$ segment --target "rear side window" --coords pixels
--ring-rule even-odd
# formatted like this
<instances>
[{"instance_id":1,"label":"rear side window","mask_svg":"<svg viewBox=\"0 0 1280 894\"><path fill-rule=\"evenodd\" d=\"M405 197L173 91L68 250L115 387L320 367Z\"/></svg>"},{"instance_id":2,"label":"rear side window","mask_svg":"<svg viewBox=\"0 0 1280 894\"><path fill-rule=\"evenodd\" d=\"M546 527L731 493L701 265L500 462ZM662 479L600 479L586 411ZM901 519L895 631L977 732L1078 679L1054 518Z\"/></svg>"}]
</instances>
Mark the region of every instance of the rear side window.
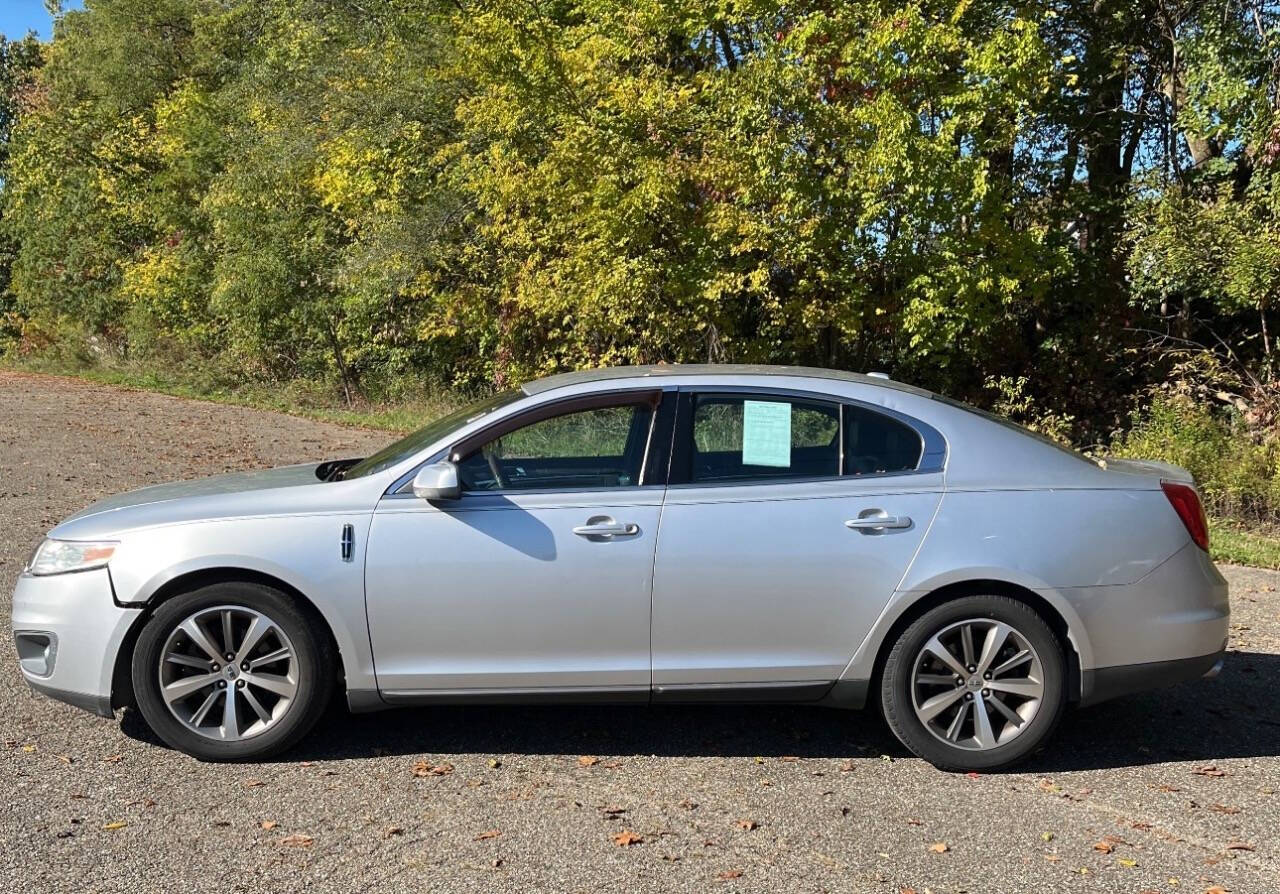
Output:
<instances>
[{"instance_id":1,"label":"rear side window","mask_svg":"<svg viewBox=\"0 0 1280 894\"><path fill-rule=\"evenodd\" d=\"M923 441L916 431L904 423L878 412L855 406L844 406L844 474L852 476L912 471L918 467L923 450Z\"/></svg>"},{"instance_id":2,"label":"rear side window","mask_svg":"<svg viewBox=\"0 0 1280 894\"><path fill-rule=\"evenodd\" d=\"M695 483L742 482L757 480L835 476L840 475L840 409L834 404L764 396L759 397L697 394L694 398L691 429L690 481Z\"/></svg>"}]
</instances>

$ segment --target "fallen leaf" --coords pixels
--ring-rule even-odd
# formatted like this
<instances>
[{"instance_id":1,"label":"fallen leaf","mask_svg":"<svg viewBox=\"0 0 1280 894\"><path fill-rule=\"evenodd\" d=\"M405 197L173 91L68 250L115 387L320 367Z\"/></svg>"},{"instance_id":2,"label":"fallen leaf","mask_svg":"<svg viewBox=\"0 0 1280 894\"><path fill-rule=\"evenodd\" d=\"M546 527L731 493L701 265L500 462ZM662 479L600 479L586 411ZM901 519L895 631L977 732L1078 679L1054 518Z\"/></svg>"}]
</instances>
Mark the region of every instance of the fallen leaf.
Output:
<instances>
[{"instance_id":1,"label":"fallen leaf","mask_svg":"<svg viewBox=\"0 0 1280 894\"><path fill-rule=\"evenodd\" d=\"M1041 835L1041 840L1045 842L1051 842L1054 838L1054 833L1050 832L1042 832Z\"/></svg>"},{"instance_id":2,"label":"fallen leaf","mask_svg":"<svg viewBox=\"0 0 1280 894\"><path fill-rule=\"evenodd\" d=\"M74 759L67 755L59 754L55 755L58 759L66 764L70 765L74 763Z\"/></svg>"},{"instance_id":3,"label":"fallen leaf","mask_svg":"<svg viewBox=\"0 0 1280 894\"><path fill-rule=\"evenodd\" d=\"M385 828L382 834L383 839L387 839L396 836L402 835L405 830L401 827L392 825Z\"/></svg>"},{"instance_id":4,"label":"fallen leaf","mask_svg":"<svg viewBox=\"0 0 1280 894\"><path fill-rule=\"evenodd\" d=\"M1131 868L1136 867L1138 861L1131 859L1122 859L1117 860L1118 864L1127 868Z\"/></svg>"},{"instance_id":5,"label":"fallen leaf","mask_svg":"<svg viewBox=\"0 0 1280 894\"><path fill-rule=\"evenodd\" d=\"M1241 808L1232 806L1228 806L1220 804L1211 804L1208 809L1213 812L1229 815L1239 814L1241 812Z\"/></svg>"},{"instance_id":6,"label":"fallen leaf","mask_svg":"<svg viewBox=\"0 0 1280 894\"><path fill-rule=\"evenodd\" d=\"M627 812L626 808L615 806L607 806L599 809L608 819L614 819Z\"/></svg>"},{"instance_id":7,"label":"fallen leaf","mask_svg":"<svg viewBox=\"0 0 1280 894\"><path fill-rule=\"evenodd\" d=\"M412 772L413 776L417 778L421 778L446 775L454 771L454 766L444 761L436 766L425 760L419 760L413 765Z\"/></svg>"},{"instance_id":8,"label":"fallen leaf","mask_svg":"<svg viewBox=\"0 0 1280 894\"><path fill-rule=\"evenodd\" d=\"M1115 849L1113 844L1107 841L1099 841L1093 845L1093 849L1104 854L1111 854Z\"/></svg>"},{"instance_id":9,"label":"fallen leaf","mask_svg":"<svg viewBox=\"0 0 1280 894\"><path fill-rule=\"evenodd\" d=\"M1055 863L1060 861L1060 856L1053 854L1047 854L1043 856L1048 862Z\"/></svg>"},{"instance_id":10,"label":"fallen leaf","mask_svg":"<svg viewBox=\"0 0 1280 894\"><path fill-rule=\"evenodd\" d=\"M977 779L981 777L981 773L971 771L966 774L967 778L972 779Z\"/></svg>"},{"instance_id":11,"label":"fallen leaf","mask_svg":"<svg viewBox=\"0 0 1280 894\"><path fill-rule=\"evenodd\" d=\"M600 762L600 758L593 756L582 756L578 758L578 765L584 767L592 767Z\"/></svg>"},{"instance_id":12,"label":"fallen leaf","mask_svg":"<svg viewBox=\"0 0 1280 894\"><path fill-rule=\"evenodd\" d=\"M644 839L630 830L624 830L611 838L616 846L625 847L643 843Z\"/></svg>"},{"instance_id":13,"label":"fallen leaf","mask_svg":"<svg viewBox=\"0 0 1280 894\"><path fill-rule=\"evenodd\" d=\"M948 845L944 842L936 842L929 847L929 850L934 853L940 854L948 852L950 849Z\"/></svg>"},{"instance_id":14,"label":"fallen leaf","mask_svg":"<svg viewBox=\"0 0 1280 894\"><path fill-rule=\"evenodd\" d=\"M310 836L300 833L296 833L284 837L279 840L278 844L282 846L307 848L312 846L314 839Z\"/></svg>"},{"instance_id":15,"label":"fallen leaf","mask_svg":"<svg viewBox=\"0 0 1280 894\"><path fill-rule=\"evenodd\" d=\"M102 762L111 763L117 763L121 761L123 757L121 753L102 758Z\"/></svg>"},{"instance_id":16,"label":"fallen leaf","mask_svg":"<svg viewBox=\"0 0 1280 894\"><path fill-rule=\"evenodd\" d=\"M1234 841L1229 843L1225 846L1227 850L1236 850L1253 851L1255 850L1254 846L1246 842L1240 841Z\"/></svg>"},{"instance_id":17,"label":"fallen leaf","mask_svg":"<svg viewBox=\"0 0 1280 894\"><path fill-rule=\"evenodd\" d=\"M502 762L497 759L490 759L488 762L488 766L493 769L501 768Z\"/></svg>"},{"instance_id":18,"label":"fallen leaf","mask_svg":"<svg viewBox=\"0 0 1280 894\"><path fill-rule=\"evenodd\" d=\"M685 798L680 801L678 805L681 809L692 810L698 808L698 803L688 798Z\"/></svg>"},{"instance_id":19,"label":"fallen leaf","mask_svg":"<svg viewBox=\"0 0 1280 894\"><path fill-rule=\"evenodd\" d=\"M749 819L740 819L735 822L735 825L740 829L747 831L758 829L758 824L756 821Z\"/></svg>"},{"instance_id":20,"label":"fallen leaf","mask_svg":"<svg viewBox=\"0 0 1280 894\"><path fill-rule=\"evenodd\" d=\"M121 820L106 823L103 827L106 830L110 830L112 831L124 828L128 825L127 821Z\"/></svg>"},{"instance_id":21,"label":"fallen leaf","mask_svg":"<svg viewBox=\"0 0 1280 894\"><path fill-rule=\"evenodd\" d=\"M1205 890L1204 894L1230 894L1229 890L1217 885L1215 885Z\"/></svg>"},{"instance_id":22,"label":"fallen leaf","mask_svg":"<svg viewBox=\"0 0 1280 894\"><path fill-rule=\"evenodd\" d=\"M25 753L34 753L37 749L36 745L28 744L30 745L23 745L21 750Z\"/></svg>"},{"instance_id":23,"label":"fallen leaf","mask_svg":"<svg viewBox=\"0 0 1280 894\"><path fill-rule=\"evenodd\" d=\"M787 755L779 758L780 761L789 763L792 762L796 762L800 759L797 756Z\"/></svg>"},{"instance_id":24,"label":"fallen leaf","mask_svg":"<svg viewBox=\"0 0 1280 894\"><path fill-rule=\"evenodd\" d=\"M1228 775L1227 771L1222 770L1213 765L1208 765L1197 768L1191 772L1195 774L1210 777L1223 777Z\"/></svg>"},{"instance_id":25,"label":"fallen leaf","mask_svg":"<svg viewBox=\"0 0 1280 894\"><path fill-rule=\"evenodd\" d=\"M260 787L267 785L265 781L255 778L250 778L243 783L245 787L249 788Z\"/></svg>"},{"instance_id":26,"label":"fallen leaf","mask_svg":"<svg viewBox=\"0 0 1280 894\"><path fill-rule=\"evenodd\" d=\"M487 840L499 837L503 833L498 829L491 829L486 831L482 832L475 836L473 840L478 841Z\"/></svg>"},{"instance_id":27,"label":"fallen leaf","mask_svg":"<svg viewBox=\"0 0 1280 894\"><path fill-rule=\"evenodd\" d=\"M718 880L725 881L736 879L742 877L743 873L741 870L732 869L734 870L726 870L720 873L716 877Z\"/></svg>"}]
</instances>

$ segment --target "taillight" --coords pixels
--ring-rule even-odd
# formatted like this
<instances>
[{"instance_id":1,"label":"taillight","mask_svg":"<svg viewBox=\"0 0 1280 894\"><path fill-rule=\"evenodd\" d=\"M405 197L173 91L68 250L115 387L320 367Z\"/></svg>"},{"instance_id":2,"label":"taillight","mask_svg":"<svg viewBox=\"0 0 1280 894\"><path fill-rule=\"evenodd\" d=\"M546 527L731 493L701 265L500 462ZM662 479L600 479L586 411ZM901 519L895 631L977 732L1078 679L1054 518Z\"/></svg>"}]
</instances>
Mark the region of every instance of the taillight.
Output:
<instances>
[{"instance_id":1,"label":"taillight","mask_svg":"<svg viewBox=\"0 0 1280 894\"><path fill-rule=\"evenodd\" d=\"M1185 484L1166 481L1162 481L1161 486L1166 496L1186 528L1192 539L1200 548L1207 551L1209 547L1209 534L1206 516L1198 493L1194 487Z\"/></svg>"}]
</instances>

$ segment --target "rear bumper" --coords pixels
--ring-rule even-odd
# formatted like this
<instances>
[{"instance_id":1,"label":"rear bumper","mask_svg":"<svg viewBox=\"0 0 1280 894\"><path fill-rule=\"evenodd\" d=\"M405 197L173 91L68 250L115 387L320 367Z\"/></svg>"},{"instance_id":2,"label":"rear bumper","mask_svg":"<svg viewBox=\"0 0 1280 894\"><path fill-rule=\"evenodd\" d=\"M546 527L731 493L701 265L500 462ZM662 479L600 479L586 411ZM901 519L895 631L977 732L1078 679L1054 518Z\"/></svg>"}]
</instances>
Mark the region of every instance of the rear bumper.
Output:
<instances>
[{"instance_id":1,"label":"rear bumper","mask_svg":"<svg viewBox=\"0 0 1280 894\"><path fill-rule=\"evenodd\" d=\"M114 603L109 574L105 569L39 577L25 574L19 577L13 598L12 624L20 671L34 691L104 716L113 716L111 686L116 657L125 637L139 613L137 609L121 608Z\"/></svg>"},{"instance_id":2,"label":"rear bumper","mask_svg":"<svg viewBox=\"0 0 1280 894\"><path fill-rule=\"evenodd\" d=\"M1153 690L1204 677L1216 677L1221 670L1226 643L1224 641L1222 648L1210 654L1197 657L1100 668L1081 671L1081 706L1087 706L1125 695Z\"/></svg>"},{"instance_id":3,"label":"rear bumper","mask_svg":"<svg viewBox=\"0 0 1280 894\"><path fill-rule=\"evenodd\" d=\"M1227 640L1230 615L1227 584L1207 554L1191 542L1149 573L1131 584L1087 587L1061 591L1082 622L1076 635L1082 634L1089 648L1080 650L1083 672L1101 673L1105 677L1123 677L1131 672L1116 669L1167 663L1174 668L1182 662L1213 664Z\"/></svg>"}]
</instances>

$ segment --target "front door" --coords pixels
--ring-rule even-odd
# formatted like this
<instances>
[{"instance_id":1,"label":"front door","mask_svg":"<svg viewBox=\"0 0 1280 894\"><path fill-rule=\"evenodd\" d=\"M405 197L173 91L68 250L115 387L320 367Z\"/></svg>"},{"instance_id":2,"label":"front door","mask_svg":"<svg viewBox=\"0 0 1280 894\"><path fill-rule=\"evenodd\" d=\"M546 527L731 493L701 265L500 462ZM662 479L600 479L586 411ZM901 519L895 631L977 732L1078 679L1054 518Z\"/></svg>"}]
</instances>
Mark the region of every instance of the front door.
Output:
<instances>
[{"instance_id":1,"label":"front door","mask_svg":"<svg viewBox=\"0 0 1280 894\"><path fill-rule=\"evenodd\" d=\"M642 479L652 435L659 393L629 392L585 408L569 404L549 415L545 407L530 411L531 423L506 422L498 434L456 455L463 492L459 500L434 503L398 495L386 496L377 508L370 531L366 573L368 617L379 688L389 700L446 694L574 692L647 696L650 680L649 616L652 568L664 486Z\"/></svg>"},{"instance_id":2,"label":"front door","mask_svg":"<svg viewBox=\"0 0 1280 894\"><path fill-rule=\"evenodd\" d=\"M807 688L814 691L838 678L903 577L938 507L943 476L918 470L923 450L922 438L904 422L864 407L768 393L701 393L683 394L671 480L664 509L655 569L653 603L653 681L656 692L678 695L682 689L713 687L775 688L781 696Z\"/></svg>"}]
</instances>

